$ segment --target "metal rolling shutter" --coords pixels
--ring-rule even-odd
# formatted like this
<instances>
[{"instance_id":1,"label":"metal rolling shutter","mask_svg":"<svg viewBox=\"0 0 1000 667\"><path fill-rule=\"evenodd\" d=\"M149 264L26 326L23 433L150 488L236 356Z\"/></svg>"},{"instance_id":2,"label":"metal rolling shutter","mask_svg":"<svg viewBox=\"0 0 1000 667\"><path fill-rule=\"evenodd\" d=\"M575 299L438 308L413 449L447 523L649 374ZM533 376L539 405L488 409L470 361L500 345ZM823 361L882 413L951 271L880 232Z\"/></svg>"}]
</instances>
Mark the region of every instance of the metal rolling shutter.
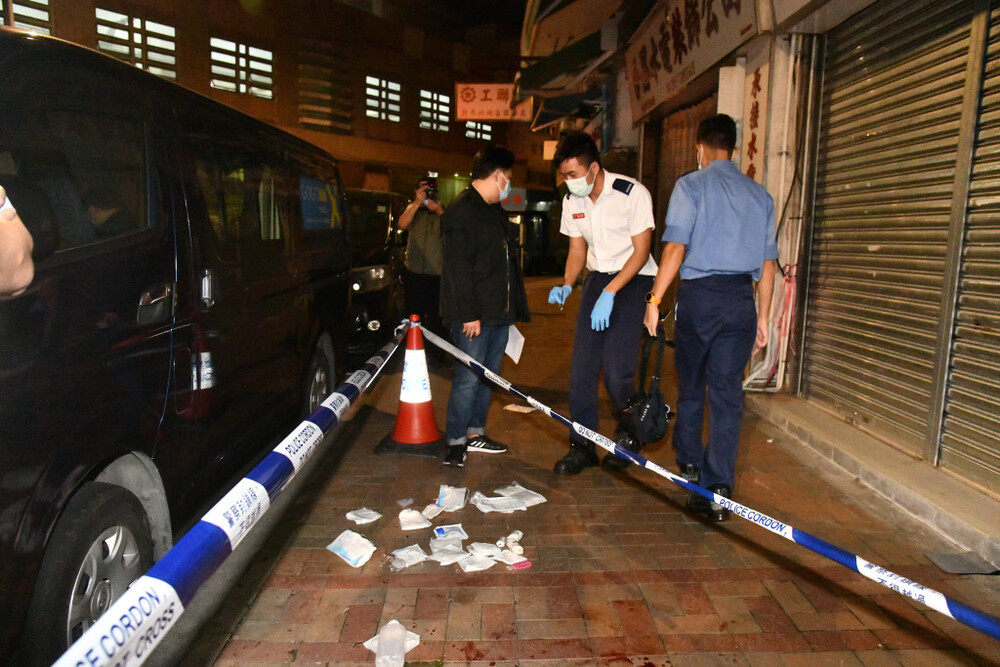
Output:
<instances>
[{"instance_id":1,"label":"metal rolling shutter","mask_svg":"<svg viewBox=\"0 0 1000 667\"><path fill-rule=\"evenodd\" d=\"M982 92L979 128L975 152L959 285L958 300L943 433L941 441L940 465L995 492L1000 491L1000 10L994 10L991 17L986 66Z\"/></svg>"},{"instance_id":2,"label":"metal rolling shutter","mask_svg":"<svg viewBox=\"0 0 1000 667\"><path fill-rule=\"evenodd\" d=\"M846 417L918 456L923 452L933 376L933 357L943 278L972 8L964 1L890 0L873 5L828 34L805 345L804 386L808 396L831 406Z\"/></svg>"}]
</instances>

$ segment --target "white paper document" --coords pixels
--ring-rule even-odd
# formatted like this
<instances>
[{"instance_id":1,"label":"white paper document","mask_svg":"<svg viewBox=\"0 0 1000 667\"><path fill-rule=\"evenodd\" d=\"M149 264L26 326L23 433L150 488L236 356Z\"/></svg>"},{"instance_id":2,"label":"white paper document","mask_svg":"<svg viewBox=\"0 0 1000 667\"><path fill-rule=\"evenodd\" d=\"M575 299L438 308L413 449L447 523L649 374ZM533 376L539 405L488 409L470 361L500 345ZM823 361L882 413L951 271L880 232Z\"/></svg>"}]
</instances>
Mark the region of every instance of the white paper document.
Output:
<instances>
[{"instance_id":1,"label":"white paper document","mask_svg":"<svg viewBox=\"0 0 1000 667\"><path fill-rule=\"evenodd\" d=\"M515 363L519 363L520 356L523 350L525 340L523 334L512 324L509 328L509 336L505 352Z\"/></svg>"}]
</instances>

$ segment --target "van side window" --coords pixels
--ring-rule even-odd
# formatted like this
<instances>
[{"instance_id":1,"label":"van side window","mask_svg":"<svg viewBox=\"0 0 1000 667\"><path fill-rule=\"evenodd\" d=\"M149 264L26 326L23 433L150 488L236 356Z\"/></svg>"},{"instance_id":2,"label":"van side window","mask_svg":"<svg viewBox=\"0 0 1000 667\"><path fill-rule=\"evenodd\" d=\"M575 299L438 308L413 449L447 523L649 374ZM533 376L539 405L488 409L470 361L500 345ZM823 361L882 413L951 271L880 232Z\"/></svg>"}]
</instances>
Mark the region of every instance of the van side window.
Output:
<instances>
[{"instance_id":1,"label":"van side window","mask_svg":"<svg viewBox=\"0 0 1000 667\"><path fill-rule=\"evenodd\" d=\"M69 110L48 110L28 118L14 119L4 130L7 140L0 150L0 183L7 189L17 207L32 214L24 222L31 228L45 218L57 237L56 250L64 250L134 233L148 226L146 135L145 124L140 120Z\"/></svg>"},{"instance_id":2,"label":"van side window","mask_svg":"<svg viewBox=\"0 0 1000 667\"><path fill-rule=\"evenodd\" d=\"M287 206L287 188L279 160L268 161L267 156L255 155L251 156L213 146L195 144L194 162L199 182L212 226L218 239L223 242L236 243L243 241L275 241L283 239L282 222Z\"/></svg>"}]
</instances>

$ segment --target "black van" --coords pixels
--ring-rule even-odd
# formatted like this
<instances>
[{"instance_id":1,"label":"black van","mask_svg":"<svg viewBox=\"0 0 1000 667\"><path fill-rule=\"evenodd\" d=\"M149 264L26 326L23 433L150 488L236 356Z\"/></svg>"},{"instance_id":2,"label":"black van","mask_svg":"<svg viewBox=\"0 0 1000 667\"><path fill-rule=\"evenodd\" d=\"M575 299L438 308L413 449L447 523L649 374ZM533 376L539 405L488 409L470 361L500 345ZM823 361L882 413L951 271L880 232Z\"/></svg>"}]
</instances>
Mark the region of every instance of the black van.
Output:
<instances>
[{"instance_id":1,"label":"black van","mask_svg":"<svg viewBox=\"0 0 1000 667\"><path fill-rule=\"evenodd\" d=\"M0 182L35 239L36 279L23 295L0 299L0 601L0 664L49 663L69 645L213 503L279 439L334 388L334 378L345 371L350 265L342 191L335 161L319 149L206 98L90 50L56 40L0 29Z\"/></svg>"},{"instance_id":2,"label":"black van","mask_svg":"<svg viewBox=\"0 0 1000 667\"><path fill-rule=\"evenodd\" d=\"M346 194L352 265L352 331L349 342L349 351L353 354L366 355L384 343L403 317L403 293L400 278L404 267L406 247L406 232L398 230L398 220L406 205L406 200L401 194L391 192L348 188Z\"/></svg>"}]
</instances>

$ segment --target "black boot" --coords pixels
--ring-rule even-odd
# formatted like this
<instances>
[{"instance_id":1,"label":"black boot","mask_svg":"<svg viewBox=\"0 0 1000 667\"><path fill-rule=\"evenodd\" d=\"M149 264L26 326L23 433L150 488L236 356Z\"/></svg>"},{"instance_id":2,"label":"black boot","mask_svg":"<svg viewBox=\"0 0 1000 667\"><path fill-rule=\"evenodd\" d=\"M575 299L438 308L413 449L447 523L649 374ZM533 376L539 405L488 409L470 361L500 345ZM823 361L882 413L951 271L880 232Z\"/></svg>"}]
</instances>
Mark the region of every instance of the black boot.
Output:
<instances>
[{"instance_id":1,"label":"black boot","mask_svg":"<svg viewBox=\"0 0 1000 667\"><path fill-rule=\"evenodd\" d=\"M598 465L598 460L591 444L589 448L585 445L572 444L570 450L563 458L556 462L554 469L555 474L568 475L574 475L578 474L587 467L593 467Z\"/></svg>"},{"instance_id":2,"label":"black boot","mask_svg":"<svg viewBox=\"0 0 1000 667\"><path fill-rule=\"evenodd\" d=\"M616 433L616 444L629 451L637 454L642 451L643 445L637 439L630 435L620 427ZM633 462L628 459L608 452L604 457L601 464L602 468L612 471L620 471L629 467Z\"/></svg>"},{"instance_id":3,"label":"black boot","mask_svg":"<svg viewBox=\"0 0 1000 667\"><path fill-rule=\"evenodd\" d=\"M728 520L730 514L729 510L721 505L709 500L699 494L693 493L688 496L686 504L691 511L701 516L708 521L716 522L720 522ZM708 490L720 496L727 498L731 497L731 490L725 485L717 484L711 486Z\"/></svg>"},{"instance_id":4,"label":"black boot","mask_svg":"<svg viewBox=\"0 0 1000 667\"><path fill-rule=\"evenodd\" d=\"M698 484L700 480L700 470L698 466L693 464L685 464L679 466L680 470L680 476L685 480L694 484Z\"/></svg>"}]
</instances>

